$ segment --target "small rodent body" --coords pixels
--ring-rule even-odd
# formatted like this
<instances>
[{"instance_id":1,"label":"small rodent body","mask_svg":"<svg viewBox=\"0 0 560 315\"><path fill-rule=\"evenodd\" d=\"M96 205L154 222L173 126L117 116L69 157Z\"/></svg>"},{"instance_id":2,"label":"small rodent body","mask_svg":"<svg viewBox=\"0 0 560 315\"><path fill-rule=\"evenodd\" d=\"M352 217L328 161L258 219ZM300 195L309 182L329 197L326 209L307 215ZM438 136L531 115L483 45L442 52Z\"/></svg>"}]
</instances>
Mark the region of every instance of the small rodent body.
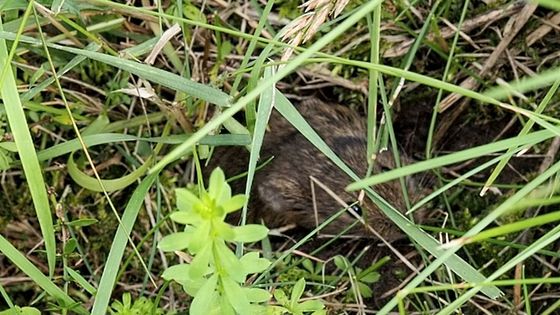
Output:
<instances>
[{"instance_id":1,"label":"small rodent body","mask_svg":"<svg viewBox=\"0 0 560 315\"><path fill-rule=\"evenodd\" d=\"M334 198L316 184L313 198L311 177L315 178L348 204L358 201L359 192L347 192L344 188L349 184L351 179L316 148L288 122L274 110L269 121L269 127L265 136L259 162L265 161L273 156L272 161L256 172L248 208L248 220L254 222L263 221L270 228L293 224L309 229L314 229L318 223L322 222L343 208ZM365 176L368 167L366 156L367 145L365 120L346 106L328 104L315 100L308 100L300 103L297 108L304 118L337 155L359 176ZM220 147L215 150L209 168L220 166L228 178L247 171L249 153L244 147ZM390 241L403 237L402 231L384 216L373 202L365 197L360 207L364 215L365 221L385 239ZM375 191L400 211L405 211L404 199L400 183L396 180L372 187ZM348 212L343 214L322 230L323 234L338 234L357 219ZM377 157L374 167L374 174L395 166L390 152L386 151ZM358 223L348 234L374 237L368 229ZM233 193L243 193L245 188L244 179L231 182ZM315 201L317 212L313 209Z\"/></svg>"}]
</instances>

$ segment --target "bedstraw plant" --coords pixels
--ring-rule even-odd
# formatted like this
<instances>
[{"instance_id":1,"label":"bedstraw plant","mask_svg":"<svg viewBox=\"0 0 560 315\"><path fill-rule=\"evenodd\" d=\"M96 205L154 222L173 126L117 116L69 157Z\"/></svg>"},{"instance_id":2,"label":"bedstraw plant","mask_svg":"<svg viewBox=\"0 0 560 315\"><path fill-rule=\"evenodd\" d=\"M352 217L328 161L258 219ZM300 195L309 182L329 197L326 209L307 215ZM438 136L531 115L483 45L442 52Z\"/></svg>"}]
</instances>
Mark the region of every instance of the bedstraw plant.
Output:
<instances>
[{"instance_id":1,"label":"bedstraw plant","mask_svg":"<svg viewBox=\"0 0 560 315\"><path fill-rule=\"evenodd\" d=\"M177 254L182 257L193 257L190 263L183 263L172 266L163 272L163 279L174 280L182 285L186 293L194 297L190 309L190 314L252 314L273 312L273 308L268 308L263 304L271 299L270 293L264 289L244 286L248 275L264 271L271 263L256 252L249 252L240 257L236 256L227 244L239 242L248 243L259 241L267 236L268 230L264 225L251 224L240 226L233 226L225 222L226 215L240 209L246 201L245 195L232 196L231 187L227 184L223 171L219 167L211 173L208 190L201 189L198 196L186 189L176 189L178 211L171 214L170 218L177 223L186 225L184 231L173 233L163 238L158 246L165 251L181 251L186 249L188 253Z\"/></svg>"}]
</instances>

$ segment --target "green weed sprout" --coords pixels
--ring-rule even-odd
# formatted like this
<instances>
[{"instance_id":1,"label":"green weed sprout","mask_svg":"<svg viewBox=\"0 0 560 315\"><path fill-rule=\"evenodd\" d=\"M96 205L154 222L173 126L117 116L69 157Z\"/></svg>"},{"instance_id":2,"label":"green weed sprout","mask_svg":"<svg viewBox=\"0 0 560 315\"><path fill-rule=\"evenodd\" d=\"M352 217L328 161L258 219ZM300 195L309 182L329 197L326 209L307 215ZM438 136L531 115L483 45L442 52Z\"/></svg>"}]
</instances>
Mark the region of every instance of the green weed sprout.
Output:
<instances>
[{"instance_id":1,"label":"green weed sprout","mask_svg":"<svg viewBox=\"0 0 560 315\"><path fill-rule=\"evenodd\" d=\"M117 300L113 302L109 310L109 314L114 315L163 315L164 311L156 306L151 300L145 297L140 297L133 301L130 292L125 292L122 297L122 302ZM164 313L170 315L173 313Z\"/></svg>"},{"instance_id":2,"label":"green weed sprout","mask_svg":"<svg viewBox=\"0 0 560 315\"><path fill-rule=\"evenodd\" d=\"M202 190L199 197L186 189L177 189L176 193L178 210L170 215L173 221L186 226L184 231L171 234L163 238L159 244L159 248L165 251L180 251L185 249L194 257L190 263L174 265L165 270L162 277L167 280L174 280L182 285L186 293L194 297L190 307L190 314L254 314L266 312L266 308L262 303L267 302L271 297L267 290L243 286L248 275L264 271L271 264L268 260L259 257L259 252L250 252L239 258L233 252L225 242L256 242L266 237L268 230L265 226L251 224L238 227L230 225L224 222L227 214L239 210L244 204L247 198L243 195L231 196L231 190L221 169L217 168L211 173L208 190Z\"/></svg>"},{"instance_id":3,"label":"green weed sprout","mask_svg":"<svg viewBox=\"0 0 560 315\"><path fill-rule=\"evenodd\" d=\"M289 313L289 314L300 315L311 312L312 315L322 315L326 314L323 303L318 300L309 300L299 303L299 301L304 291L306 282L304 278L300 278L296 283L292 289L289 300L288 298L283 290L279 289L274 292L274 297L281 306L274 306L269 314L277 315Z\"/></svg>"}]
</instances>

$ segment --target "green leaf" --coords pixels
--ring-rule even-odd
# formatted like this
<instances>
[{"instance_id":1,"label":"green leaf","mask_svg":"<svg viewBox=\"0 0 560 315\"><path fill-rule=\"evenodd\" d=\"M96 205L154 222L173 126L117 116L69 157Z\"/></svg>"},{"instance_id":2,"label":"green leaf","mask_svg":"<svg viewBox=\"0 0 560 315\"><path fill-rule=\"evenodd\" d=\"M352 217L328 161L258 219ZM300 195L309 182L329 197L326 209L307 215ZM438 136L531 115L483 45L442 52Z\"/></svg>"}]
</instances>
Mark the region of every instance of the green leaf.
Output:
<instances>
[{"instance_id":1,"label":"green leaf","mask_svg":"<svg viewBox=\"0 0 560 315\"><path fill-rule=\"evenodd\" d=\"M189 190L184 188L179 188L175 190L176 194L177 204L177 208L182 211L187 211L191 210L194 206L195 205L201 203L201 200Z\"/></svg>"},{"instance_id":2,"label":"green leaf","mask_svg":"<svg viewBox=\"0 0 560 315\"><path fill-rule=\"evenodd\" d=\"M15 142L0 142L0 148L4 149L11 152L17 152L17 146Z\"/></svg>"},{"instance_id":3,"label":"green leaf","mask_svg":"<svg viewBox=\"0 0 560 315\"><path fill-rule=\"evenodd\" d=\"M308 260L307 258L302 261L302 265L308 272L313 273L314 273L314 268L313 263L309 258Z\"/></svg>"},{"instance_id":4,"label":"green leaf","mask_svg":"<svg viewBox=\"0 0 560 315\"><path fill-rule=\"evenodd\" d=\"M207 274L211 270L209 265L212 258L212 244L208 243L203 245L198 253L194 257L191 263L191 266L189 274L192 278L201 278Z\"/></svg>"},{"instance_id":5,"label":"green leaf","mask_svg":"<svg viewBox=\"0 0 560 315\"><path fill-rule=\"evenodd\" d=\"M211 87L185 78L173 73L144 64L126 59L97 52L48 43L47 46L56 49L83 56L111 65L120 69L137 75L143 78L162 85L172 89L180 91L192 96L223 107L230 107L230 96L217 89ZM27 36L22 36L21 41L23 42L42 45L42 42ZM4 37L9 38L13 37L13 34L3 32Z\"/></svg>"},{"instance_id":6,"label":"green leaf","mask_svg":"<svg viewBox=\"0 0 560 315\"><path fill-rule=\"evenodd\" d=\"M369 273L359 278L359 281L366 283L374 283L378 281L380 277L380 273L374 271Z\"/></svg>"},{"instance_id":7,"label":"green leaf","mask_svg":"<svg viewBox=\"0 0 560 315\"><path fill-rule=\"evenodd\" d=\"M174 265L169 267L163 272L161 277L166 280L169 281L173 280L181 284L191 278L189 275L191 265L183 263L181 264Z\"/></svg>"},{"instance_id":8,"label":"green leaf","mask_svg":"<svg viewBox=\"0 0 560 315\"><path fill-rule=\"evenodd\" d=\"M219 304L217 310L211 315L236 315L239 313L236 313L233 307L229 301L226 296L221 296L219 299Z\"/></svg>"},{"instance_id":9,"label":"green leaf","mask_svg":"<svg viewBox=\"0 0 560 315\"><path fill-rule=\"evenodd\" d=\"M9 169L10 168L10 164L14 161L13 160L4 149L0 149L0 171L4 171Z\"/></svg>"},{"instance_id":10,"label":"green leaf","mask_svg":"<svg viewBox=\"0 0 560 315\"><path fill-rule=\"evenodd\" d=\"M211 228L212 228L211 222L207 220L203 220L197 227L193 227L189 228L190 236L188 247L189 251L194 255L198 254L201 249L211 245L214 240L215 239L210 237Z\"/></svg>"},{"instance_id":11,"label":"green leaf","mask_svg":"<svg viewBox=\"0 0 560 315\"><path fill-rule=\"evenodd\" d=\"M269 305L268 308L268 312L264 314L271 315L281 315L291 312L286 308L281 306L273 305Z\"/></svg>"},{"instance_id":12,"label":"green leaf","mask_svg":"<svg viewBox=\"0 0 560 315\"><path fill-rule=\"evenodd\" d=\"M370 287L366 284L361 282L358 282L358 288L360 293L362 297L367 298L369 298L373 296L373 292Z\"/></svg>"},{"instance_id":13,"label":"green leaf","mask_svg":"<svg viewBox=\"0 0 560 315\"><path fill-rule=\"evenodd\" d=\"M266 302L270 300L271 294L267 291L263 289L255 288L243 288L243 290L249 302L254 303L262 303Z\"/></svg>"},{"instance_id":14,"label":"green leaf","mask_svg":"<svg viewBox=\"0 0 560 315\"><path fill-rule=\"evenodd\" d=\"M277 302L282 305L288 305L289 303L289 302L285 293L282 289L276 289L273 294Z\"/></svg>"},{"instance_id":15,"label":"green leaf","mask_svg":"<svg viewBox=\"0 0 560 315\"><path fill-rule=\"evenodd\" d=\"M210 185L208 191L211 198L214 199L217 205L221 206L231 198L231 189L229 185L226 181L225 176L222 170L218 166L212 173L210 179Z\"/></svg>"},{"instance_id":16,"label":"green leaf","mask_svg":"<svg viewBox=\"0 0 560 315\"><path fill-rule=\"evenodd\" d=\"M188 264L180 264L169 267L162 273L162 278L169 281L173 280L182 285L186 293L194 297L200 289L206 282L207 279L203 277L197 278L193 278L190 274L190 270L191 266Z\"/></svg>"},{"instance_id":17,"label":"green leaf","mask_svg":"<svg viewBox=\"0 0 560 315\"><path fill-rule=\"evenodd\" d=\"M72 238L70 238L66 243L63 250L63 254L66 255L73 253L77 246L77 242L76 239Z\"/></svg>"},{"instance_id":18,"label":"green leaf","mask_svg":"<svg viewBox=\"0 0 560 315\"><path fill-rule=\"evenodd\" d=\"M53 117L53 121L54 121L59 124L66 126L72 126L72 120L68 113L62 113L64 114L57 115Z\"/></svg>"},{"instance_id":19,"label":"green leaf","mask_svg":"<svg viewBox=\"0 0 560 315\"><path fill-rule=\"evenodd\" d=\"M84 136L92 135L100 133L108 126L110 122L108 117L105 115L100 115L92 122L82 131L81 130L81 135Z\"/></svg>"},{"instance_id":20,"label":"green leaf","mask_svg":"<svg viewBox=\"0 0 560 315\"><path fill-rule=\"evenodd\" d=\"M230 199L222 204L222 208L223 207L225 212L228 213L234 212L242 208L247 199L245 195L241 194L234 196Z\"/></svg>"},{"instance_id":21,"label":"green leaf","mask_svg":"<svg viewBox=\"0 0 560 315\"><path fill-rule=\"evenodd\" d=\"M343 271L345 271L350 267L349 263L345 257L340 255L338 255L334 257L334 263L337 267L339 269Z\"/></svg>"},{"instance_id":22,"label":"green leaf","mask_svg":"<svg viewBox=\"0 0 560 315\"><path fill-rule=\"evenodd\" d=\"M229 56L231 52L233 47L230 41L224 41L220 47L219 50L219 57L220 55L223 59L224 56Z\"/></svg>"},{"instance_id":23,"label":"green leaf","mask_svg":"<svg viewBox=\"0 0 560 315\"><path fill-rule=\"evenodd\" d=\"M501 99L505 98L509 95L514 95L511 91L521 94L542 88L551 84L555 81L560 80L560 72L558 67L556 67L541 71L536 75L528 75L519 79L517 78L513 81L505 85L507 86L500 86L500 85L490 88L483 93L486 96L497 99Z\"/></svg>"},{"instance_id":24,"label":"green leaf","mask_svg":"<svg viewBox=\"0 0 560 315\"><path fill-rule=\"evenodd\" d=\"M510 159L513 155L517 148L510 148L500 161L496 166L486 181L481 193L482 196L486 188L491 186L498 177L504 168L507 166ZM553 85L548 91L547 93L535 110L535 114L541 114L548 106L553 98L557 93L558 89L560 85L560 79L553 84ZM519 135L525 135L533 128L535 121L533 120L528 120L524 125L522 129L519 133Z\"/></svg>"},{"instance_id":25,"label":"green leaf","mask_svg":"<svg viewBox=\"0 0 560 315\"><path fill-rule=\"evenodd\" d=\"M209 196L213 199L217 201L221 199L223 187L224 186L226 182L224 173L220 167L217 167L217 168L213 170L210 177L208 190Z\"/></svg>"},{"instance_id":26,"label":"green leaf","mask_svg":"<svg viewBox=\"0 0 560 315\"><path fill-rule=\"evenodd\" d=\"M40 83L34 86L20 96L21 99L24 103L30 100L38 94L46 90L46 88L53 84L56 80L54 76L50 76L44 80ZM87 58L83 56L76 56L62 67L62 69L58 69L56 75L59 80L64 74L73 69L79 64ZM99 49L100 45L92 42L85 47L86 50L95 51Z\"/></svg>"},{"instance_id":27,"label":"green leaf","mask_svg":"<svg viewBox=\"0 0 560 315\"><path fill-rule=\"evenodd\" d=\"M229 302L233 307L238 314L250 314L250 304L245 293L240 286L240 285L233 280L229 277L224 277L220 280L222 280L223 290L226 297Z\"/></svg>"},{"instance_id":28,"label":"green leaf","mask_svg":"<svg viewBox=\"0 0 560 315\"><path fill-rule=\"evenodd\" d=\"M170 252L175 251L182 250L188 247L189 241L189 237L191 237L192 233L186 232L176 232L162 238L158 244L158 248L164 251Z\"/></svg>"},{"instance_id":29,"label":"green leaf","mask_svg":"<svg viewBox=\"0 0 560 315\"><path fill-rule=\"evenodd\" d=\"M260 96L257 116L253 127L253 112L255 111L254 102L250 102L246 108L246 117L248 128L253 129L253 137L250 150L249 162L245 186L245 193L249 196L251 191L254 177L267 126L268 124L274 103L275 84L270 84L270 80L273 75L274 69L273 67L267 67L264 71L263 79L259 81L269 82L269 84ZM259 72L257 68L263 64L265 59L261 59L262 55L257 62L256 68L252 69L254 76L249 81L249 89L256 85L252 83L258 76ZM241 225L245 225L247 217L248 204L246 201L243 205L241 216ZM238 250L241 250L242 242L238 243Z\"/></svg>"},{"instance_id":30,"label":"green leaf","mask_svg":"<svg viewBox=\"0 0 560 315\"><path fill-rule=\"evenodd\" d=\"M324 308L324 307L323 303L319 300L308 300L298 304L297 309L300 311L307 312L320 310Z\"/></svg>"},{"instance_id":31,"label":"green leaf","mask_svg":"<svg viewBox=\"0 0 560 315\"><path fill-rule=\"evenodd\" d=\"M260 240L266 237L269 231L266 227L262 225L253 224L243 225L245 226L234 227L235 237L235 241L240 242L255 242Z\"/></svg>"},{"instance_id":32,"label":"green leaf","mask_svg":"<svg viewBox=\"0 0 560 315\"><path fill-rule=\"evenodd\" d=\"M21 307L17 306L14 309L10 309L3 311L0 312L0 315L40 315L41 313L38 309L31 307Z\"/></svg>"},{"instance_id":33,"label":"green leaf","mask_svg":"<svg viewBox=\"0 0 560 315\"><path fill-rule=\"evenodd\" d=\"M112 143L136 141L170 144L181 144L191 136L187 134L181 135L172 135L165 137L160 137L144 138L131 135L112 133L103 133L81 137L87 147L103 144ZM37 158L42 161L58 157L82 149L79 139L73 139L66 142L55 145L38 152ZM227 145L246 145L250 142L250 138L246 135L225 134L223 135L217 135L207 136L201 139L199 143L216 146ZM140 123L132 124L125 124L121 121L110 124L105 132L110 132L107 130L120 130L127 127L141 125ZM0 147L4 147L10 151L15 144L5 143L0 143ZM133 119L124 122L135 121ZM8 144L8 146L3 145ZM17 152L17 150L12 151Z\"/></svg>"},{"instance_id":34,"label":"green leaf","mask_svg":"<svg viewBox=\"0 0 560 315\"><path fill-rule=\"evenodd\" d=\"M230 277L239 283L244 283L247 275L244 268L242 264L235 254L226 246L224 242L216 242L215 247L216 245L215 254L215 259L219 262L221 266L227 266L227 270L223 270Z\"/></svg>"},{"instance_id":35,"label":"green leaf","mask_svg":"<svg viewBox=\"0 0 560 315\"><path fill-rule=\"evenodd\" d=\"M519 231L526 230L533 227L543 225L560 220L560 211L555 212L549 213L542 215L526 219L522 221L516 222L485 230L471 237L460 239L458 241L462 240L465 244L477 242L490 238Z\"/></svg>"},{"instance_id":36,"label":"green leaf","mask_svg":"<svg viewBox=\"0 0 560 315\"><path fill-rule=\"evenodd\" d=\"M215 218L212 220L215 233L217 235L221 238L226 241L233 242L235 239L235 234L236 236L234 229L230 224L223 222L224 217L220 217L222 218Z\"/></svg>"},{"instance_id":37,"label":"green leaf","mask_svg":"<svg viewBox=\"0 0 560 315\"><path fill-rule=\"evenodd\" d=\"M57 300L62 302L65 305L74 305L76 302L46 276L23 254L14 247L10 242L0 235L0 252L31 279L45 292ZM89 313L80 305L73 309L73 312L84 315Z\"/></svg>"},{"instance_id":38,"label":"green leaf","mask_svg":"<svg viewBox=\"0 0 560 315\"><path fill-rule=\"evenodd\" d=\"M201 222L201 217L196 213L192 211L179 211L175 212L170 215L170 219L178 223L186 225L191 225L198 226Z\"/></svg>"},{"instance_id":39,"label":"green leaf","mask_svg":"<svg viewBox=\"0 0 560 315\"><path fill-rule=\"evenodd\" d=\"M305 287L305 278L300 278L302 279L298 280L292 289L290 300L291 305L293 309L303 294Z\"/></svg>"},{"instance_id":40,"label":"green leaf","mask_svg":"<svg viewBox=\"0 0 560 315\"><path fill-rule=\"evenodd\" d=\"M193 300L191 304L189 313L192 315L208 315L208 308L216 304L216 300L218 296L217 290L217 284L218 276L215 274L210 277L204 284L197 293Z\"/></svg>"},{"instance_id":41,"label":"green leaf","mask_svg":"<svg viewBox=\"0 0 560 315\"><path fill-rule=\"evenodd\" d=\"M7 11L10 11L16 9L25 9L27 6L29 4L24 1L18 0L6 0L2 2L4 3L0 3L0 9Z\"/></svg>"},{"instance_id":42,"label":"green leaf","mask_svg":"<svg viewBox=\"0 0 560 315\"><path fill-rule=\"evenodd\" d=\"M183 13L185 17L191 20L199 22L206 23L206 16L195 6L189 3L184 5Z\"/></svg>"},{"instance_id":43,"label":"green leaf","mask_svg":"<svg viewBox=\"0 0 560 315\"><path fill-rule=\"evenodd\" d=\"M345 188L349 191L353 191L365 188L374 185L425 171L479 157L485 155L487 155L508 149L537 144L555 136L555 134L548 130L541 130L521 136L518 136L471 148L446 155L408 165L395 169L380 173L364 179L360 179Z\"/></svg>"},{"instance_id":44,"label":"green leaf","mask_svg":"<svg viewBox=\"0 0 560 315\"><path fill-rule=\"evenodd\" d=\"M258 273L263 271L270 265L270 261L264 258L260 258L258 252L250 252L245 254L245 255L241 257L240 261L244 269L246 274Z\"/></svg>"}]
</instances>

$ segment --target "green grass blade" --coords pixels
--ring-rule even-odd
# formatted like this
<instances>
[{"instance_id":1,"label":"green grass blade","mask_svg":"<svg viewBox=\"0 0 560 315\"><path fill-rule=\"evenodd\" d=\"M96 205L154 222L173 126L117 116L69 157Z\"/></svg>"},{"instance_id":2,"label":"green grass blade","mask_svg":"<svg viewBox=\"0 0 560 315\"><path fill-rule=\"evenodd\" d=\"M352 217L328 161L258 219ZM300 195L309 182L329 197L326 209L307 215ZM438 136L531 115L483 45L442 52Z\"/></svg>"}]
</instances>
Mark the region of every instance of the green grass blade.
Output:
<instances>
[{"instance_id":1,"label":"green grass blade","mask_svg":"<svg viewBox=\"0 0 560 315\"><path fill-rule=\"evenodd\" d=\"M53 297L63 305L69 306L75 304L75 301L71 298L47 277L31 262L8 241L4 237L0 235L0 251L4 255L11 261L23 272L28 276L49 295ZM72 310L79 314L88 314L86 310L81 307L78 307Z\"/></svg>"},{"instance_id":2,"label":"green grass blade","mask_svg":"<svg viewBox=\"0 0 560 315\"><path fill-rule=\"evenodd\" d=\"M512 148L523 146L533 145L554 137L556 135L548 130L542 130L536 132L530 133L524 136L519 136L480 146L424 161L413 164L372 176L368 178L357 181L348 186L347 190L352 191L362 189L366 187L413 174L447 165L453 164L459 162Z\"/></svg>"},{"instance_id":3,"label":"green grass blade","mask_svg":"<svg viewBox=\"0 0 560 315\"><path fill-rule=\"evenodd\" d=\"M66 271L73 280L79 285L86 290L89 294L94 295L95 295L97 291L95 287L90 284L81 274L67 266L65 268Z\"/></svg>"},{"instance_id":4,"label":"green grass blade","mask_svg":"<svg viewBox=\"0 0 560 315\"><path fill-rule=\"evenodd\" d=\"M0 94L5 107L8 120L23 168L26 179L32 198L44 241L49 269L49 275L53 276L56 262L56 245L52 217L46 190L46 186L39 163L25 115L19 96L13 72L10 64L11 59L8 53L5 40L0 39L0 66L2 64L0 82ZM2 22L0 18L0 31L2 31ZM11 51L15 51L16 41Z\"/></svg>"},{"instance_id":5,"label":"green grass blade","mask_svg":"<svg viewBox=\"0 0 560 315\"><path fill-rule=\"evenodd\" d=\"M55 77L50 77L21 95L21 101L25 102L30 100L53 83L55 82ZM75 67L87 58L84 56L76 56L69 62L56 74L59 78ZM93 42L84 48L89 51L95 51L101 47Z\"/></svg>"},{"instance_id":6,"label":"green grass blade","mask_svg":"<svg viewBox=\"0 0 560 315\"><path fill-rule=\"evenodd\" d=\"M79 170L73 159L73 155L70 156L67 162L67 169L70 176L77 184L89 190L97 192L104 192L102 191L110 192L120 190L132 184L144 174L148 169L152 159L148 159L143 165L132 172L119 178L113 179L98 180L97 178L91 177Z\"/></svg>"},{"instance_id":7,"label":"green grass blade","mask_svg":"<svg viewBox=\"0 0 560 315\"><path fill-rule=\"evenodd\" d=\"M530 218L525 219L521 221L516 222L485 230L475 235L470 237L457 239L457 242L467 244L478 242L491 238L507 234L524 230L534 227L550 223L556 221L560 220L560 210L555 212L549 213L542 215Z\"/></svg>"},{"instance_id":8,"label":"green grass blade","mask_svg":"<svg viewBox=\"0 0 560 315\"><path fill-rule=\"evenodd\" d=\"M539 5L550 8L555 10L559 10L560 12L560 2L557 0L534 0L531 2L538 2L539 4Z\"/></svg>"},{"instance_id":9,"label":"green grass blade","mask_svg":"<svg viewBox=\"0 0 560 315\"><path fill-rule=\"evenodd\" d=\"M153 173L144 179L135 190L128 203L122 217L122 224L120 224L115 235L103 272L94 302L92 312L93 315L103 315L107 313L107 309L116 280L116 276L118 272L129 236L136 221L137 216L147 194L149 189L157 177L159 173Z\"/></svg>"},{"instance_id":10,"label":"green grass blade","mask_svg":"<svg viewBox=\"0 0 560 315\"><path fill-rule=\"evenodd\" d=\"M482 196L488 188L492 185L509 161L512 155L506 155L499 163L490 175L485 184L481 192ZM550 102L552 98L556 93L560 84L560 80L557 80L549 90L535 111L536 114L541 114L546 108ZM520 135L526 135L531 129L534 125L535 121L530 119L523 127L519 134ZM508 153L512 152L515 148L511 148L506 152Z\"/></svg>"},{"instance_id":11,"label":"green grass blade","mask_svg":"<svg viewBox=\"0 0 560 315\"><path fill-rule=\"evenodd\" d=\"M375 150L377 127L377 114L378 92L378 84L379 72L375 70L369 70L368 94L367 115L367 159L369 164L370 162ZM381 15L382 7L380 4L374 11L371 18L368 15L368 27L369 29L371 46L370 51L370 61L375 64L379 64L380 56L380 49Z\"/></svg>"},{"instance_id":12,"label":"green grass blade","mask_svg":"<svg viewBox=\"0 0 560 315\"><path fill-rule=\"evenodd\" d=\"M508 83L507 86L499 86L488 89L484 94L485 95L497 99L501 99L506 97L514 92L523 94L523 93L535 90L549 85L556 81L560 80L560 68L557 67L543 71L536 75L528 77L524 77L511 83Z\"/></svg>"},{"instance_id":13,"label":"green grass blade","mask_svg":"<svg viewBox=\"0 0 560 315\"><path fill-rule=\"evenodd\" d=\"M442 194L447 191L454 186L462 182L472 176L479 173L485 169L497 163L504 157L499 156L478 166L475 168L458 177L433 192L415 204L406 214L411 213L420 208L436 197ZM511 154L517 153L520 149L514 150Z\"/></svg>"},{"instance_id":14,"label":"green grass blade","mask_svg":"<svg viewBox=\"0 0 560 315\"><path fill-rule=\"evenodd\" d=\"M253 180L265 133L274 103L274 91L275 93L274 85L270 85L268 89L264 91L259 100L259 103L254 131L248 168L248 172L246 180L245 194L248 196L252 195L250 194ZM247 198L242 210L242 220L241 225L244 225L246 219L248 203L249 198ZM273 74L272 68L266 68L264 75L265 80L271 77Z\"/></svg>"},{"instance_id":15,"label":"green grass blade","mask_svg":"<svg viewBox=\"0 0 560 315\"><path fill-rule=\"evenodd\" d=\"M67 47L58 45L52 45L53 48L88 57L88 58L102 62L137 75L145 79L185 93L189 95L223 107L230 106L230 97L225 93L217 89L211 87L185 78L173 73L144 64L92 51Z\"/></svg>"},{"instance_id":16,"label":"green grass blade","mask_svg":"<svg viewBox=\"0 0 560 315\"><path fill-rule=\"evenodd\" d=\"M447 81L448 76L453 63L454 57L456 53L460 32L458 30L462 29L462 26L466 17L470 3L470 0L463 1L463 7L461 11L461 15L455 33L449 53L444 71L442 77L442 81ZM443 90L439 88L432 115L426 143L425 155L428 159L432 157L433 136L436 126L436 122L438 115L438 110L440 107L441 100L443 96Z\"/></svg>"},{"instance_id":17,"label":"green grass blade","mask_svg":"<svg viewBox=\"0 0 560 315\"><path fill-rule=\"evenodd\" d=\"M157 137L147 138L115 133L101 133L82 137L86 146L90 147L103 144L123 142L138 141L171 144L181 144L189 138L192 134L177 135L173 135L165 137ZM249 145L251 140L249 135L224 134L218 135L208 135L201 139L199 143L205 145L219 146L232 145ZM82 149L79 139L73 139L66 142L52 146L39 152L37 156L40 162L50 159Z\"/></svg>"},{"instance_id":18,"label":"green grass blade","mask_svg":"<svg viewBox=\"0 0 560 315\"><path fill-rule=\"evenodd\" d=\"M68 52L80 56L84 56L88 58L102 62L137 75L145 79L182 92L220 106L227 107L230 105L230 97L225 93L217 89L211 87L185 78L173 73L147 65L117 57L84 49L80 49L54 44L47 44L48 47L59 50ZM31 37L26 36L22 36L21 41L27 43L38 45L42 45L42 42ZM12 33L2 32L0 38L12 39L14 37Z\"/></svg>"}]
</instances>

